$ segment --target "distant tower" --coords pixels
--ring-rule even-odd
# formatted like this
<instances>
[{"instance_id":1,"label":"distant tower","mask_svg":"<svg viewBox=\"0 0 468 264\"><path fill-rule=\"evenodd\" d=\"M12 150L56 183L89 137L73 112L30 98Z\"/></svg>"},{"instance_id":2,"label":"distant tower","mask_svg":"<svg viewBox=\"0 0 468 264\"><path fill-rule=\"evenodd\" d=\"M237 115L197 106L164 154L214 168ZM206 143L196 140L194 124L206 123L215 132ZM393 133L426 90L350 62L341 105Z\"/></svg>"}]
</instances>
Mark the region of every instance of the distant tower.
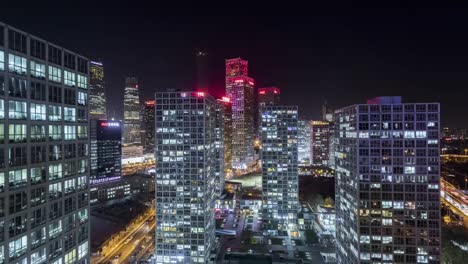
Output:
<instances>
[{"instance_id":1,"label":"distant tower","mask_svg":"<svg viewBox=\"0 0 468 264\"><path fill-rule=\"evenodd\" d=\"M209 56L207 52L203 51L198 51L196 54L197 79L197 84L196 91L201 91L208 92L211 86L209 74Z\"/></svg>"},{"instance_id":2,"label":"distant tower","mask_svg":"<svg viewBox=\"0 0 468 264\"><path fill-rule=\"evenodd\" d=\"M102 62L90 61L90 83L89 87L90 103L90 119L107 119L106 106L105 84L104 77L104 68Z\"/></svg>"},{"instance_id":3,"label":"distant tower","mask_svg":"<svg viewBox=\"0 0 468 264\"><path fill-rule=\"evenodd\" d=\"M329 106L326 99L324 102L322 106L322 120L325 121L332 122L333 118L333 111Z\"/></svg>"},{"instance_id":4,"label":"distant tower","mask_svg":"<svg viewBox=\"0 0 468 264\"><path fill-rule=\"evenodd\" d=\"M223 97L220 99L218 99L218 104L223 108L224 112L223 120L224 126L224 133L223 137L224 141L224 168L226 177L229 178L232 174L232 137L233 133L232 126L232 103L229 97Z\"/></svg>"},{"instance_id":5,"label":"distant tower","mask_svg":"<svg viewBox=\"0 0 468 264\"><path fill-rule=\"evenodd\" d=\"M254 163L254 106L255 97L254 90L254 79L248 76L248 61L238 58L226 60L226 94L231 99L232 105L232 109L233 139L232 143L233 157L233 168L238 169L247 169L248 166Z\"/></svg>"},{"instance_id":6,"label":"distant tower","mask_svg":"<svg viewBox=\"0 0 468 264\"><path fill-rule=\"evenodd\" d=\"M145 134L144 141L144 151L147 153L154 153L154 144L155 122L155 102L154 100L152 101L146 101L144 105L144 113L143 118Z\"/></svg>"},{"instance_id":7,"label":"distant tower","mask_svg":"<svg viewBox=\"0 0 468 264\"><path fill-rule=\"evenodd\" d=\"M259 88L258 91L258 114L256 118L256 135L259 136L259 129L257 129L261 127L261 115L264 107L268 105L278 105L280 102L280 89L272 86L273 87L267 87Z\"/></svg>"},{"instance_id":8,"label":"distant tower","mask_svg":"<svg viewBox=\"0 0 468 264\"><path fill-rule=\"evenodd\" d=\"M330 153L329 151L330 143L329 145L330 129L330 123L326 121L311 121L310 125L311 127L311 147L312 159L311 161L312 165L321 166L327 166L329 163L329 157Z\"/></svg>"},{"instance_id":9,"label":"distant tower","mask_svg":"<svg viewBox=\"0 0 468 264\"><path fill-rule=\"evenodd\" d=\"M140 132L141 127L140 112L140 100L139 95L138 82L137 78L133 77L127 77L125 80L124 108L124 137L123 142L126 144L137 143L141 143Z\"/></svg>"}]
</instances>

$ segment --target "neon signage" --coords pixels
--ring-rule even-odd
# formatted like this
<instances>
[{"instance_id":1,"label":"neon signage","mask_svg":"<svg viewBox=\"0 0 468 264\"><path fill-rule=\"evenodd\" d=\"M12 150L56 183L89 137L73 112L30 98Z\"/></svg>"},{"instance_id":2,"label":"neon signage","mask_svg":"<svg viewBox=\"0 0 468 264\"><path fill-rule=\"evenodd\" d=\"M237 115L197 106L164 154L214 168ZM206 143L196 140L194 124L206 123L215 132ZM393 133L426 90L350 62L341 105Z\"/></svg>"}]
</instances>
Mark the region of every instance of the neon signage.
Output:
<instances>
[{"instance_id":1,"label":"neon signage","mask_svg":"<svg viewBox=\"0 0 468 264\"><path fill-rule=\"evenodd\" d=\"M103 122L102 124L101 122L101 127L120 127L120 123L116 122Z\"/></svg>"}]
</instances>

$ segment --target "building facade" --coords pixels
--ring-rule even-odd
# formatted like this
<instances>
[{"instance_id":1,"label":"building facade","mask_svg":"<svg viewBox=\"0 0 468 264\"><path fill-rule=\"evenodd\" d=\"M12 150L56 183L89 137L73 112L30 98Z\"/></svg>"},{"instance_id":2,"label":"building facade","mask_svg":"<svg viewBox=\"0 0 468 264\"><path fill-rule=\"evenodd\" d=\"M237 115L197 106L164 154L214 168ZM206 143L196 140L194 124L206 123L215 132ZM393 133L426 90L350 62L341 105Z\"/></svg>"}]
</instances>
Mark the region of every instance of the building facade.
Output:
<instances>
[{"instance_id":1,"label":"building facade","mask_svg":"<svg viewBox=\"0 0 468 264\"><path fill-rule=\"evenodd\" d=\"M151 101L146 101L144 105L144 111L143 120L144 124L143 124L145 132L144 136L145 135L143 143L144 152L147 153L154 153L154 149L155 143L154 145L155 125L155 101L153 100Z\"/></svg>"},{"instance_id":2,"label":"building facade","mask_svg":"<svg viewBox=\"0 0 468 264\"><path fill-rule=\"evenodd\" d=\"M232 142L232 152L233 168L242 170L246 169L255 162L254 157L254 103L255 99L253 78L248 77L248 62L239 58L226 60L226 94L231 99L232 105L232 125L233 129Z\"/></svg>"},{"instance_id":3,"label":"building facade","mask_svg":"<svg viewBox=\"0 0 468 264\"><path fill-rule=\"evenodd\" d=\"M107 119L106 104L105 84L104 77L104 70L103 63L95 61L90 61L90 80L89 89L90 119Z\"/></svg>"},{"instance_id":4,"label":"building facade","mask_svg":"<svg viewBox=\"0 0 468 264\"><path fill-rule=\"evenodd\" d=\"M127 77L125 80L124 106L124 128L123 143L128 144L141 143L140 132L141 128L140 109L140 99L139 95L138 82L137 78L133 77Z\"/></svg>"},{"instance_id":5,"label":"building facade","mask_svg":"<svg viewBox=\"0 0 468 264\"><path fill-rule=\"evenodd\" d=\"M298 122L298 153L299 165L308 166L311 164L311 129L310 122L305 120L301 120L299 121Z\"/></svg>"},{"instance_id":6,"label":"building facade","mask_svg":"<svg viewBox=\"0 0 468 264\"><path fill-rule=\"evenodd\" d=\"M50 263L54 264L71 263L89 263L89 178L88 149L89 145L88 126L88 96L89 64L88 59L78 54L0 22L0 263Z\"/></svg>"},{"instance_id":7,"label":"building facade","mask_svg":"<svg viewBox=\"0 0 468 264\"><path fill-rule=\"evenodd\" d=\"M327 166L329 162L329 135L330 137L329 130L329 121L311 121L311 137L312 165L319 166Z\"/></svg>"},{"instance_id":8,"label":"building facade","mask_svg":"<svg viewBox=\"0 0 468 264\"><path fill-rule=\"evenodd\" d=\"M223 97L220 99L218 99L218 102L222 108L225 115L222 117L224 129L223 128L224 133L223 137L224 145L224 165L225 177L228 178L232 176L232 132L233 134L232 125L232 105L231 101L229 97Z\"/></svg>"},{"instance_id":9,"label":"building facade","mask_svg":"<svg viewBox=\"0 0 468 264\"><path fill-rule=\"evenodd\" d=\"M156 210L156 263L207 263L214 243L215 214L214 216L215 201L218 196L216 190L216 174L220 158L217 148L218 139L216 135L217 129L218 105L215 99L203 92L159 92L155 94L156 108L156 147L155 158L157 163L155 176Z\"/></svg>"},{"instance_id":10,"label":"building facade","mask_svg":"<svg viewBox=\"0 0 468 264\"><path fill-rule=\"evenodd\" d=\"M273 230L295 230L297 221L297 214L300 208L298 200L298 106L266 106L262 114L262 149L261 153L262 163L262 188L263 194L264 218L271 219Z\"/></svg>"},{"instance_id":11,"label":"building facade","mask_svg":"<svg viewBox=\"0 0 468 264\"><path fill-rule=\"evenodd\" d=\"M335 111L336 169L336 239L338 263L440 263L440 204L439 103L402 103L400 97L381 97L369 101L365 104L360 104L347 107Z\"/></svg>"},{"instance_id":12,"label":"building facade","mask_svg":"<svg viewBox=\"0 0 468 264\"><path fill-rule=\"evenodd\" d=\"M259 136L261 132L261 120L263 109L265 106L270 105L276 105L280 104L280 89L276 87L264 87L258 89L258 93L257 102L258 102L256 112L257 113L255 127L259 129L256 129L256 135Z\"/></svg>"}]
</instances>

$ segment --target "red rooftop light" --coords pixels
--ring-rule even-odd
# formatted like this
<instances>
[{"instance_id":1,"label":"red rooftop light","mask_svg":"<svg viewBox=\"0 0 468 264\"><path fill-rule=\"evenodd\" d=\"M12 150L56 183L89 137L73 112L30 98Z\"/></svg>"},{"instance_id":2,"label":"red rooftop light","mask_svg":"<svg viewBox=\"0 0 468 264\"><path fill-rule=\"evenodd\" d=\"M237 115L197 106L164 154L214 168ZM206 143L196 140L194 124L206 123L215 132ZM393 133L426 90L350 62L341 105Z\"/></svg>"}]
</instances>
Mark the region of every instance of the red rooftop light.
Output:
<instances>
[{"instance_id":1,"label":"red rooftop light","mask_svg":"<svg viewBox=\"0 0 468 264\"><path fill-rule=\"evenodd\" d=\"M259 92L260 95L265 95L266 93L266 91L264 90L262 90L260 91Z\"/></svg>"},{"instance_id":2,"label":"red rooftop light","mask_svg":"<svg viewBox=\"0 0 468 264\"><path fill-rule=\"evenodd\" d=\"M154 106L155 105L155 101L154 100L152 101L146 101L145 104L149 106Z\"/></svg>"},{"instance_id":3,"label":"red rooftop light","mask_svg":"<svg viewBox=\"0 0 468 264\"><path fill-rule=\"evenodd\" d=\"M231 101L229 97L223 96L221 100L226 103L230 103L230 101Z\"/></svg>"},{"instance_id":4,"label":"red rooftop light","mask_svg":"<svg viewBox=\"0 0 468 264\"><path fill-rule=\"evenodd\" d=\"M203 92L196 92L196 96L199 97L204 97L205 95L205 93Z\"/></svg>"}]
</instances>

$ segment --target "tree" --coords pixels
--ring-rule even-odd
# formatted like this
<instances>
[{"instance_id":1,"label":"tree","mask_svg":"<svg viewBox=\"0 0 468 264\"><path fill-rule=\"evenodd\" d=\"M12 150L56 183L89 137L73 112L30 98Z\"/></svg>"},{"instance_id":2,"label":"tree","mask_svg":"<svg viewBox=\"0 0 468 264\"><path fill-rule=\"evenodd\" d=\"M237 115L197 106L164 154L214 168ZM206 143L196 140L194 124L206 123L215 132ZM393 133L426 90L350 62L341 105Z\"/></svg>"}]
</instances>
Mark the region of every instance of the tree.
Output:
<instances>
[{"instance_id":1,"label":"tree","mask_svg":"<svg viewBox=\"0 0 468 264\"><path fill-rule=\"evenodd\" d=\"M306 231L305 229L305 233L306 243L309 244L314 244L318 243L318 238L316 234L313 230L309 229L307 229Z\"/></svg>"},{"instance_id":2,"label":"tree","mask_svg":"<svg viewBox=\"0 0 468 264\"><path fill-rule=\"evenodd\" d=\"M334 207L334 201L331 197L327 197L324 201L324 203L323 203L325 207Z\"/></svg>"}]
</instances>

